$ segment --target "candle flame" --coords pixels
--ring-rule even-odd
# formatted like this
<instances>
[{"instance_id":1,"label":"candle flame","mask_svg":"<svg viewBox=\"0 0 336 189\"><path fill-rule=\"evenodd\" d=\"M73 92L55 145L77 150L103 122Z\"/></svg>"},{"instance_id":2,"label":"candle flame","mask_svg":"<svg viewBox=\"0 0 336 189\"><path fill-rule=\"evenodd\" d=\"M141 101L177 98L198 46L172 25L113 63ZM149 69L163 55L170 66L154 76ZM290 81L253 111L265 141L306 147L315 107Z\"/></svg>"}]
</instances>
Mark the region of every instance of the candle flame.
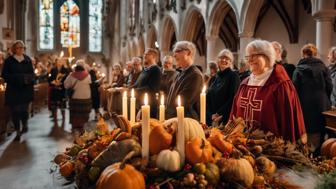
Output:
<instances>
[{"instance_id":1,"label":"candle flame","mask_svg":"<svg viewBox=\"0 0 336 189\"><path fill-rule=\"evenodd\" d=\"M123 97L127 97L127 91L124 91L123 96Z\"/></svg>"},{"instance_id":2,"label":"candle flame","mask_svg":"<svg viewBox=\"0 0 336 189\"><path fill-rule=\"evenodd\" d=\"M96 66L96 64L97 63L93 62L93 66Z\"/></svg>"},{"instance_id":3,"label":"candle flame","mask_svg":"<svg viewBox=\"0 0 336 189\"><path fill-rule=\"evenodd\" d=\"M34 72L36 74L38 74L38 69L35 69Z\"/></svg>"},{"instance_id":4,"label":"candle flame","mask_svg":"<svg viewBox=\"0 0 336 189\"><path fill-rule=\"evenodd\" d=\"M178 97L178 106L181 106L181 99L179 94Z\"/></svg>"},{"instance_id":5,"label":"candle flame","mask_svg":"<svg viewBox=\"0 0 336 189\"><path fill-rule=\"evenodd\" d=\"M164 105L164 95L161 95L161 100L160 98L161 105Z\"/></svg>"},{"instance_id":6,"label":"candle flame","mask_svg":"<svg viewBox=\"0 0 336 189\"><path fill-rule=\"evenodd\" d=\"M131 97L134 98L134 89L132 89L131 92Z\"/></svg>"},{"instance_id":7,"label":"candle flame","mask_svg":"<svg viewBox=\"0 0 336 189\"><path fill-rule=\"evenodd\" d=\"M105 77L105 73L102 73L102 77Z\"/></svg>"},{"instance_id":8,"label":"candle flame","mask_svg":"<svg viewBox=\"0 0 336 189\"><path fill-rule=\"evenodd\" d=\"M144 100L144 105L148 105L148 95L149 94L145 93Z\"/></svg>"},{"instance_id":9,"label":"candle flame","mask_svg":"<svg viewBox=\"0 0 336 189\"><path fill-rule=\"evenodd\" d=\"M206 88L205 84L202 90L202 93L205 93L206 89Z\"/></svg>"},{"instance_id":10,"label":"candle flame","mask_svg":"<svg viewBox=\"0 0 336 189\"><path fill-rule=\"evenodd\" d=\"M64 55L64 51L61 51L60 54L61 59Z\"/></svg>"}]
</instances>

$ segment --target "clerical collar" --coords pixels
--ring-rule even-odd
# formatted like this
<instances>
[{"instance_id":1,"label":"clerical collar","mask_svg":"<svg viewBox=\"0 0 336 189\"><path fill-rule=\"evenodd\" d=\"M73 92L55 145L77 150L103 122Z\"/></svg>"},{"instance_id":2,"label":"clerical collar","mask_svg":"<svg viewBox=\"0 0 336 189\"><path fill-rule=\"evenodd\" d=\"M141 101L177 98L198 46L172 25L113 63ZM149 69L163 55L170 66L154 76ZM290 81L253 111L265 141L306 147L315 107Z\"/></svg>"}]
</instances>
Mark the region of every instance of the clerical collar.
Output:
<instances>
[{"instance_id":1,"label":"clerical collar","mask_svg":"<svg viewBox=\"0 0 336 189\"><path fill-rule=\"evenodd\" d=\"M273 70L273 68L271 68L271 69L259 75L254 75L252 72L251 74L247 85L250 86L264 86L264 85L270 76Z\"/></svg>"},{"instance_id":2,"label":"clerical collar","mask_svg":"<svg viewBox=\"0 0 336 189\"><path fill-rule=\"evenodd\" d=\"M15 54L14 55L13 57L19 62L19 63L23 61L24 60L24 56L23 55L19 56Z\"/></svg>"}]
</instances>

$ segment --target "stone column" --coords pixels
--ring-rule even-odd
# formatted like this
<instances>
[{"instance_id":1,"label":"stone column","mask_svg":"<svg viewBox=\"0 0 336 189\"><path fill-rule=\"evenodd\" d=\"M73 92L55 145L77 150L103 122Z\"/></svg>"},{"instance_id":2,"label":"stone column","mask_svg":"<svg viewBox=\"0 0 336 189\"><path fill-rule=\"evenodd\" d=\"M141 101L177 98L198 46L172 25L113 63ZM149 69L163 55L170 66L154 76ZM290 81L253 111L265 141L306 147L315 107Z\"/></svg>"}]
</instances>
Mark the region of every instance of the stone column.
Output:
<instances>
[{"instance_id":1,"label":"stone column","mask_svg":"<svg viewBox=\"0 0 336 189\"><path fill-rule=\"evenodd\" d=\"M240 46L238 53L238 62L239 64L242 59L243 61L246 53L245 51L246 47L248 44L249 43L254 40L253 35L253 33L251 32L244 32L239 34L240 40L240 44L239 48Z\"/></svg>"},{"instance_id":2,"label":"stone column","mask_svg":"<svg viewBox=\"0 0 336 189\"><path fill-rule=\"evenodd\" d=\"M218 40L218 36L206 36L207 44L207 50L206 59L207 63L211 62L212 61L216 61L216 57L219 51L219 49L216 49L216 41Z\"/></svg>"},{"instance_id":3,"label":"stone column","mask_svg":"<svg viewBox=\"0 0 336 189\"><path fill-rule=\"evenodd\" d=\"M315 18L316 22L316 44L320 57L324 62L324 63L328 64L327 56L328 54L329 49L333 44L332 45L333 37L333 19L336 14L335 13L336 11L332 10L323 10L325 11L320 11L315 13L313 16Z\"/></svg>"}]
</instances>

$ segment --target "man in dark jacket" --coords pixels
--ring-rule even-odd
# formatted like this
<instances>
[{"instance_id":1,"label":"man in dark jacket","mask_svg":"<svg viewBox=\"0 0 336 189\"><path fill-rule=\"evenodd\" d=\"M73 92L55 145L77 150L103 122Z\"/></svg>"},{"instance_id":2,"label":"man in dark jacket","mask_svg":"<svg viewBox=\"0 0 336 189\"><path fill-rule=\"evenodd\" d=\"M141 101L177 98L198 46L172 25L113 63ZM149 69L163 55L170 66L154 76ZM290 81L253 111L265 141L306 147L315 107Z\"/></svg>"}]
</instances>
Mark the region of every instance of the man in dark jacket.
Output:
<instances>
[{"instance_id":1,"label":"man in dark jacket","mask_svg":"<svg viewBox=\"0 0 336 189\"><path fill-rule=\"evenodd\" d=\"M2 76L7 84L5 95L5 105L9 106L11 111L12 120L17 133L15 140L20 141L21 134L28 131L28 120L29 116L28 109L29 103L33 101L34 89L34 81L35 75L33 69L32 63L30 58L24 54L25 48L25 44L19 40L14 42L12 46L12 51L14 54L10 56L5 60L2 72ZM23 129L21 131L20 127L20 122L22 122Z\"/></svg>"},{"instance_id":2,"label":"man in dark jacket","mask_svg":"<svg viewBox=\"0 0 336 189\"><path fill-rule=\"evenodd\" d=\"M176 72L174 68L173 67L173 57L169 55L168 55L163 58L162 78L160 90L165 94L165 97L168 94L170 87L172 84L176 76Z\"/></svg>"},{"instance_id":3,"label":"man in dark jacket","mask_svg":"<svg viewBox=\"0 0 336 189\"><path fill-rule=\"evenodd\" d=\"M182 96L181 97L182 103L185 109L185 117L189 117L194 119L199 120L199 105L200 95L202 88L204 84L203 80L203 76L200 70L193 64L196 52L196 48L194 44L188 41L180 41L175 44L174 53L174 57L176 61L176 66L182 70L177 76L172 85L169 91L166 106L167 104L166 118L176 117L176 100L178 95Z\"/></svg>"},{"instance_id":4,"label":"man in dark jacket","mask_svg":"<svg viewBox=\"0 0 336 189\"><path fill-rule=\"evenodd\" d=\"M144 94L148 92L149 101L148 101L151 106L151 117L157 117L156 113L157 111L157 105L158 105L156 97L156 93L159 93L161 77L161 72L159 67L156 63L157 58L158 54L157 50L149 48L145 51L144 56L144 69L141 73L136 82L134 86L135 90L136 90L138 99L141 99L140 103L144 98Z\"/></svg>"}]
</instances>

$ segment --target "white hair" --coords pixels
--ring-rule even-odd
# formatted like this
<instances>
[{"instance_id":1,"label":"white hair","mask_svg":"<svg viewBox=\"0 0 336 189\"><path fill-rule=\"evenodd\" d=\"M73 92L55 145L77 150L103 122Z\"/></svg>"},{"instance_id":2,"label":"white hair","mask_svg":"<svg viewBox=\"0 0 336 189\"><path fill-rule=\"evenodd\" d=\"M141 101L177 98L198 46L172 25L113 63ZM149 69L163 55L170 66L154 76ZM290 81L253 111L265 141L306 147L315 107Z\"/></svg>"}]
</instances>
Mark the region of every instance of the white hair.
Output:
<instances>
[{"instance_id":1,"label":"white hair","mask_svg":"<svg viewBox=\"0 0 336 189\"><path fill-rule=\"evenodd\" d=\"M141 63L142 62L141 58L137 57L133 57L132 60L133 64L134 62Z\"/></svg>"},{"instance_id":2,"label":"white hair","mask_svg":"<svg viewBox=\"0 0 336 189\"><path fill-rule=\"evenodd\" d=\"M196 59L195 58L196 51L196 47L195 47L194 43L193 43L189 41L179 41L177 42L176 42L174 46L174 52L175 50L175 49L180 48L185 50L189 50L191 53L192 60Z\"/></svg>"},{"instance_id":3,"label":"white hair","mask_svg":"<svg viewBox=\"0 0 336 189\"><path fill-rule=\"evenodd\" d=\"M269 41L263 40L258 39L251 42L246 46L246 53L247 55L249 50L250 50L254 52L256 54L262 54L266 56L268 60L269 61L265 61L269 64L268 67L273 67L273 66L275 63L276 58L275 53L275 51L272 45Z\"/></svg>"},{"instance_id":4,"label":"white hair","mask_svg":"<svg viewBox=\"0 0 336 189\"><path fill-rule=\"evenodd\" d=\"M228 57L231 61L231 65L230 68L233 69L234 67L234 63L233 65L234 61L234 57L233 54L230 50L226 49L224 49L218 53L217 57L224 56Z\"/></svg>"}]
</instances>

